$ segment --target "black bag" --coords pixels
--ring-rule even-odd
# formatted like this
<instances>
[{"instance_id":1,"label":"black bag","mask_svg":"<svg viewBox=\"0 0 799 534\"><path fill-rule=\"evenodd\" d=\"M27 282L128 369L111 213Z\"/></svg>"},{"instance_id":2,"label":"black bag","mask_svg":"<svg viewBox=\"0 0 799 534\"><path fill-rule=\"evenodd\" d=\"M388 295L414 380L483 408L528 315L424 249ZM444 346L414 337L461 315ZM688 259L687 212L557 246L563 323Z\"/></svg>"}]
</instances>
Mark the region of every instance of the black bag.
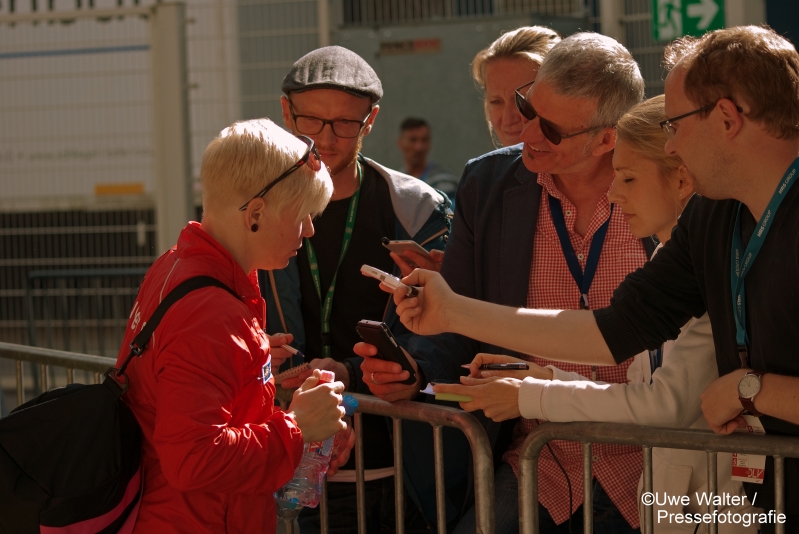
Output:
<instances>
[{"instance_id":1,"label":"black bag","mask_svg":"<svg viewBox=\"0 0 799 534\"><path fill-rule=\"evenodd\" d=\"M143 475L141 471L141 430L132 412L120 399L127 389L128 380L124 372L132 358L143 353L152 334L170 306L191 291L210 286L222 288L239 298L232 290L214 278L202 276L189 279L178 285L158 306L149 321L131 344L131 351L121 367L109 369L103 384L87 385L74 384L51 390L20 406L0 421L0 533L19 534L60 534L129 533L133 530L143 489ZM124 375L124 381L116 378Z\"/></svg>"}]
</instances>

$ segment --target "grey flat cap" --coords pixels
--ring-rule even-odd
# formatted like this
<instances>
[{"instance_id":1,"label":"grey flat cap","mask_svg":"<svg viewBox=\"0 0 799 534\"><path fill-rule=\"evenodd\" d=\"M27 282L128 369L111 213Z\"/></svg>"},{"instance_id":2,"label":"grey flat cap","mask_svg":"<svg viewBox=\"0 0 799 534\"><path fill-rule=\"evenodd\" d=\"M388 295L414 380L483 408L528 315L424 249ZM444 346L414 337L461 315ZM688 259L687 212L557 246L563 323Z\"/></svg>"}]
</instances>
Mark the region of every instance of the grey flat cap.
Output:
<instances>
[{"instance_id":1,"label":"grey flat cap","mask_svg":"<svg viewBox=\"0 0 799 534\"><path fill-rule=\"evenodd\" d=\"M328 88L341 90L357 96L371 98L372 103L379 101L383 95L382 85L377 75L370 65L357 54L345 48L338 46L329 46L314 50L296 61L282 83L282 91L287 95L293 92L302 92L307 90Z\"/></svg>"}]
</instances>

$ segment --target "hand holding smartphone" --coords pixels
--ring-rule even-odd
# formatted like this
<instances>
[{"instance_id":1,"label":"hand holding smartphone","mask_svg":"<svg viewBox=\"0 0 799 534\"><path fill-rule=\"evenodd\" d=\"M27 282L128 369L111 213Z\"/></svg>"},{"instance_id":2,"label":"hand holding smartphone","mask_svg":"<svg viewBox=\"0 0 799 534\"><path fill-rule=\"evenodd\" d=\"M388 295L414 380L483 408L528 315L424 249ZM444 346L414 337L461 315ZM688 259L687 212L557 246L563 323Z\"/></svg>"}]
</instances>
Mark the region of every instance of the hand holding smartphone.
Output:
<instances>
[{"instance_id":1,"label":"hand holding smartphone","mask_svg":"<svg viewBox=\"0 0 799 534\"><path fill-rule=\"evenodd\" d=\"M406 288L406 297L418 296L418 291L416 287L405 285L396 277L383 271L365 264L361 268L361 273L374 278L385 284L393 290L395 290L400 287Z\"/></svg>"},{"instance_id":2,"label":"hand holding smartphone","mask_svg":"<svg viewBox=\"0 0 799 534\"><path fill-rule=\"evenodd\" d=\"M430 262L434 262L434 261L429 252L414 241L410 240L390 240L384 236L381 241L384 247L393 252L403 257L406 251L412 251L423 256Z\"/></svg>"},{"instance_id":3,"label":"hand holding smartphone","mask_svg":"<svg viewBox=\"0 0 799 534\"><path fill-rule=\"evenodd\" d=\"M360 320L356 327L356 331L365 342L375 346L378 351L377 357L383 360L394 362L400 364L403 370L409 372L409 378L401 383L409 385L414 384L417 380L416 372L406 353L400 348L391 332L385 323L366 320Z\"/></svg>"}]
</instances>

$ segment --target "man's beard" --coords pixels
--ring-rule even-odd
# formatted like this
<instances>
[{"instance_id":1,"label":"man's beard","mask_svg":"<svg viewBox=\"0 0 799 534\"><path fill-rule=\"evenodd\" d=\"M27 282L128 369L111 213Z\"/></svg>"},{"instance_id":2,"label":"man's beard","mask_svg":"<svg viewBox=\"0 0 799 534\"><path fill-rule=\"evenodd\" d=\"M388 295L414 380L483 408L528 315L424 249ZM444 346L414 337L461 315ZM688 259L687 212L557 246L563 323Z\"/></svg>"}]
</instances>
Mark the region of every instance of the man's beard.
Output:
<instances>
[{"instance_id":1,"label":"man's beard","mask_svg":"<svg viewBox=\"0 0 799 534\"><path fill-rule=\"evenodd\" d=\"M341 158L340 163L334 167L328 167L328 170L331 177L334 177L356 161L358 153L361 151L363 136L359 134L357 142L353 150Z\"/></svg>"}]
</instances>

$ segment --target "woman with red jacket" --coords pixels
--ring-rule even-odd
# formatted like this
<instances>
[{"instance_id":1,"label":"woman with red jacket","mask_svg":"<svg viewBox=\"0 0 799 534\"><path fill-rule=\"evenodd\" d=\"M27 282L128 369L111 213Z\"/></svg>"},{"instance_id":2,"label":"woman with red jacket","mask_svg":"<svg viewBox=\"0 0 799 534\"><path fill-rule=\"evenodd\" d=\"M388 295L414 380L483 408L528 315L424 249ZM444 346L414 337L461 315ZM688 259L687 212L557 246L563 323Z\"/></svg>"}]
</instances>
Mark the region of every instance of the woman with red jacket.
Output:
<instances>
[{"instance_id":1,"label":"woman with red jacket","mask_svg":"<svg viewBox=\"0 0 799 534\"><path fill-rule=\"evenodd\" d=\"M130 387L124 398L142 427L144 488L135 529L135 533L274 533L277 525L273 492L290 480L302 456L304 442L322 440L346 428L339 405L343 383L319 384L319 372L305 381L285 413L274 406L275 387L271 369L282 363L270 357L270 344L265 332L265 304L258 287L255 269L282 269L314 230L311 219L325 207L332 193L332 182L309 138L296 138L266 119L236 123L223 131L208 145L202 160L203 223L190 222L180 233L177 245L161 256L148 271L133 308L117 363L121 363L128 354L128 346L161 301L175 287L192 276L210 276L222 282L239 297L217 287L206 287L189 293L170 308L153 335L148 349L131 363L127 371ZM332 461L334 471L346 458Z\"/></svg>"}]
</instances>

